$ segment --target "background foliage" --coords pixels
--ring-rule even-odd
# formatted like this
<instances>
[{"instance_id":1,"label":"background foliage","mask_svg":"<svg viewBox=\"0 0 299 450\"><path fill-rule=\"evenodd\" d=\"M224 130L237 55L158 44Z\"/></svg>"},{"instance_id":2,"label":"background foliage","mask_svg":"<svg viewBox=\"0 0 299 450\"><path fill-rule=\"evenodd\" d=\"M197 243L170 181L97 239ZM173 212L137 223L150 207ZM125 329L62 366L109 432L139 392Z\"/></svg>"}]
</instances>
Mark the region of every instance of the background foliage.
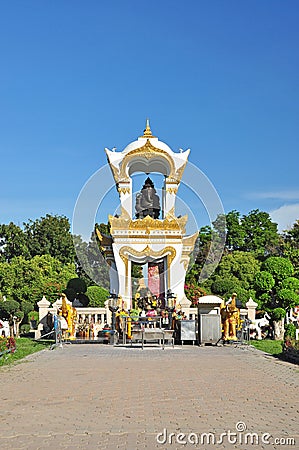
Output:
<instances>
[{"instance_id":1,"label":"background foliage","mask_svg":"<svg viewBox=\"0 0 299 450\"><path fill-rule=\"evenodd\" d=\"M280 234L268 213L254 210L243 216L235 210L217 218L212 225L203 227L199 230L199 234L186 279L186 294L195 305L198 297L205 293L218 295L226 299L235 291L244 305L251 296L259 305L261 309L271 311L278 308L286 309L299 304L299 220L288 230ZM108 266L105 262L101 245L95 233L91 235L89 242L83 241L81 236L71 236L69 220L65 217L48 215L34 221L30 220L21 227L13 223L0 225L0 315L7 317L13 315L18 316L20 323L28 321L28 313L36 307L37 302L45 295L49 301L54 302L64 290L71 300L78 298L83 305L102 306L107 298L109 286ZM201 272L206 264L207 255L210 254L211 260L207 264L213 264L213 253L219 251L219 244L224 238L225 242L224 251L220 262L210 277L204 282L199 282ZM109 236L109 226L105 224L96 225L103 235ZM141 277L140 268L136 266L134 274L136 278ZM3 298L8 300L4 306Z\"/></svg>"}]
</instances>

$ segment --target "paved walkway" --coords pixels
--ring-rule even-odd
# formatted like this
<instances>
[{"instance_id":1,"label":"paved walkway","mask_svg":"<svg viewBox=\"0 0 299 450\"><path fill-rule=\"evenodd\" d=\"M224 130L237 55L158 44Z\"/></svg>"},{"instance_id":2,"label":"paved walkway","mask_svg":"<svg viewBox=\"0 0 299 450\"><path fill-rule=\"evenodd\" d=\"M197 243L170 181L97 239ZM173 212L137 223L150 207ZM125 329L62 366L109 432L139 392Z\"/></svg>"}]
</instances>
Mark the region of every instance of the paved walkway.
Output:
<instances>
[{"instance_id":1,"label":"paved walkway","mask_svg":"<svg viewBox=\"0 0 299 450\"><path fill-rule=\"evenodd\" d=\"M298 393L299 367L284 363L251 348L217 347L200 347L152 348L141 349L113 348L103 345L70 345L51 351L45 350L12 367L0 369L0 450L13 449L127 449L178 449L182 448L221 449L299 448ZM289 437L297 441L295 445L285 445ZM281 440L279 445L274 444L275 439ZM246 438L246 432L255 434ZM255 444L250 443L251 437Z\"/></svg>"}]
</instances>

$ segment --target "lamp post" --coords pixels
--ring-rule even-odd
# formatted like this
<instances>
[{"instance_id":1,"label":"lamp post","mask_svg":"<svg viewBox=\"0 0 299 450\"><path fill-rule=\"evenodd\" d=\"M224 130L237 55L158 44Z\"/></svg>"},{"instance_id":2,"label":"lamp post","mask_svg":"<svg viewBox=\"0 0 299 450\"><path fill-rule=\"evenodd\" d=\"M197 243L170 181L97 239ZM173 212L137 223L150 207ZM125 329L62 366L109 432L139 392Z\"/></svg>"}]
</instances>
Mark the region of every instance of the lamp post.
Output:
<instances>
[{"instance_id":1,"label":"lamp post","mask_svg":"<svg viewBox=\"0 0 299 450\"><path fill-rule=\"evenodd\" d=\"M172 289L168 289L167 292L166 296L167 300L167 304L166 309L168 313L169 329L171 329L172 325L172 316L175 309L175 301L176 295L170 290Z\"/></svg>"},{"instance_id":2,"label":"lamp post","mask_svg":"<svg viewBox=\"0 0 299 450\"><path fill-rule=\"evenodd\" d=\"M114 345L115 341L115 315L118 309L119 309L118 302L118 295L114 292L112 293L110 293L110 297L108 299L108 305L109 309L112 314L111 331L110 345Z\"/></svg>"}]
</instances>

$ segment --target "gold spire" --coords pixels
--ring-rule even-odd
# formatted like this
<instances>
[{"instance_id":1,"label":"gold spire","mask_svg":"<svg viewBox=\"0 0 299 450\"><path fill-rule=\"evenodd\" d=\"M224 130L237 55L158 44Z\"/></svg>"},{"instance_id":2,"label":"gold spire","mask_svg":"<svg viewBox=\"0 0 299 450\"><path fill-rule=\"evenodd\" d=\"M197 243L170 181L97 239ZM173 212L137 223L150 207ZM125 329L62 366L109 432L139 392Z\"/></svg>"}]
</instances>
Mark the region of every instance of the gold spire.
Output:
<instances>
[{"instance_id":1,"label":"gold spire","mask_svg":"<svg viewBox=\"0 0 299 450\"><path fill-rule=\"evenodd\" d=\"M149 139L151 138L153 138L156 136L153 136L151 130L149 122L149 120L147 117L146 122L146 128L145 128L143 136L140 137L144 138Z\"/></svg>"}]
</instances>

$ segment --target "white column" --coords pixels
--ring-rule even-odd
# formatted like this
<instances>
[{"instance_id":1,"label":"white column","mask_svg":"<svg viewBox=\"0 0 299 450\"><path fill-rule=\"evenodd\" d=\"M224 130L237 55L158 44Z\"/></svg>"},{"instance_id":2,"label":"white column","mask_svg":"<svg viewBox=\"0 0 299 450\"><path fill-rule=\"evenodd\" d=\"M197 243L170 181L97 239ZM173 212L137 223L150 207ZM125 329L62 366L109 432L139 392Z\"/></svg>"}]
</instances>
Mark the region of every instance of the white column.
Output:
<instances>
[{"instance_id":1,"label":"white column","mask_svg":"<svg viewBox=\"0 0 299 450\"><path fill-rule=\"evenodd\" d=\"M51 303L47 300L45 296L43 296L42 300L40 300L37 304L39 308L39 323L47 315L49 307L50 307Z\"/></svg>"},{"instance_id":2,"label":"white column","mask_svg":"<svg viewBox=\"0 0 299 450\"><path fill-rule=\"evenodd\" d=\"M248 319L254 322L256 317L256 309L258 305L256 302L255 303L251 297L250 297L249 301L246 303L246 307L248 311Z\"/></svg>"}]
</instances>

